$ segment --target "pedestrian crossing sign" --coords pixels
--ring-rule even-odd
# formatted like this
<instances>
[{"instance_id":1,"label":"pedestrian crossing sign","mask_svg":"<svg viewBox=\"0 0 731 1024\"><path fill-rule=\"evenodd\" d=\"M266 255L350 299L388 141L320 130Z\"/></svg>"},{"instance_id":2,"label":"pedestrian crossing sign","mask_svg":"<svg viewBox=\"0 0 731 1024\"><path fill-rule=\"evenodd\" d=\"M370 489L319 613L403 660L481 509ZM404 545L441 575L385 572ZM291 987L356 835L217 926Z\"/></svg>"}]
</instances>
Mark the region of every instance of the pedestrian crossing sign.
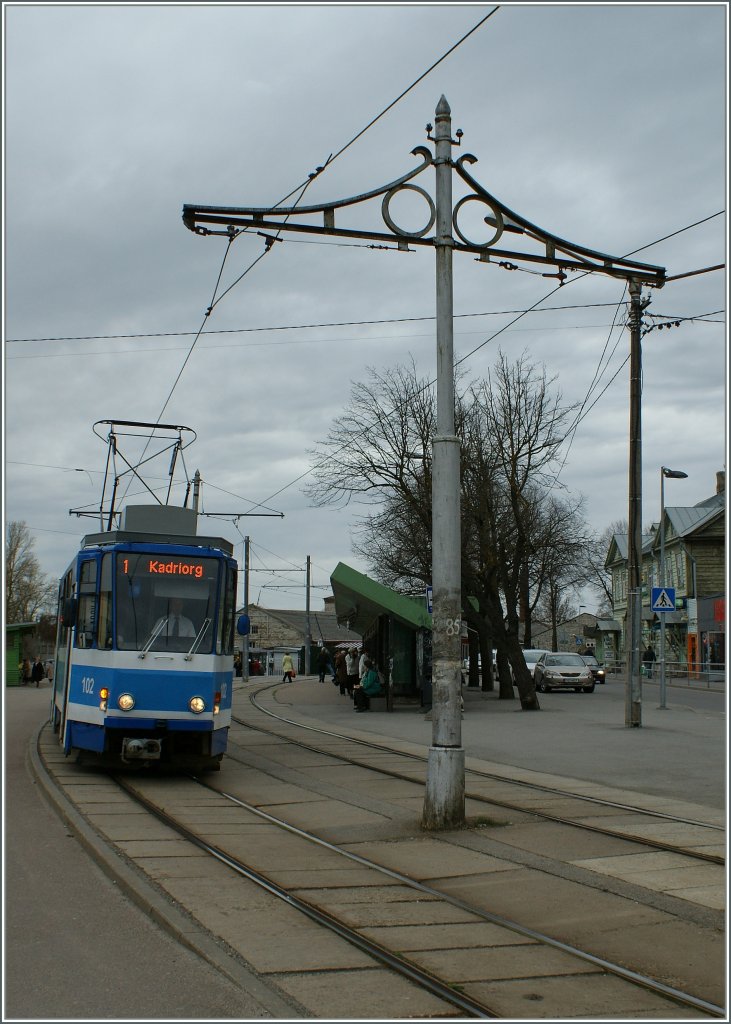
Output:
<instances>
[{"instance_id":1,"label":"pedestrian crossing sign","mask_svg":"<svg viewBox=\"0 0 731 1024\"><path fill-rule=\"evenodd\" d=\"M655 612L675 611L675 587L653 587L651 595L651 610Z\"/></svg>"}]
</instances>

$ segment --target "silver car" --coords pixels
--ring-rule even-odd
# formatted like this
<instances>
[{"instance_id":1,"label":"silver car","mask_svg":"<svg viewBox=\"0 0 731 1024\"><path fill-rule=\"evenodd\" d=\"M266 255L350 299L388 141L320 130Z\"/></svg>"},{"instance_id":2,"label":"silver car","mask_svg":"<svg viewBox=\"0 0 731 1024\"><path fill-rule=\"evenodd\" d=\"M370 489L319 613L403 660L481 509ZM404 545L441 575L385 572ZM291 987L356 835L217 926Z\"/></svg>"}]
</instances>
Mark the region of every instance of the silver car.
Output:
<instances>
[{"instance_id":1,"label":"silver car","mask_svg":"<svg viewBox=\"0 0 731 1024\"><path fill-rule=\"evenodd\" d=\"M550 652L545 649L524 649L522 651L526 665L530 673L535 677L535 668L541 656Z\"/></svg>"},{"instance_id":2,"label":"silver car","mask_svg":"<svg viewBox=\"0 0 731 1024\"><path fill-rule=\"evenodd\" d=\"M594 678L589 668L581 656L573 652L551 652L541 655L535 666L534 675L537 690L543 693L556 689L572 689L577 692L593 692L595 688Z\"/></svg>"}]
</instances>

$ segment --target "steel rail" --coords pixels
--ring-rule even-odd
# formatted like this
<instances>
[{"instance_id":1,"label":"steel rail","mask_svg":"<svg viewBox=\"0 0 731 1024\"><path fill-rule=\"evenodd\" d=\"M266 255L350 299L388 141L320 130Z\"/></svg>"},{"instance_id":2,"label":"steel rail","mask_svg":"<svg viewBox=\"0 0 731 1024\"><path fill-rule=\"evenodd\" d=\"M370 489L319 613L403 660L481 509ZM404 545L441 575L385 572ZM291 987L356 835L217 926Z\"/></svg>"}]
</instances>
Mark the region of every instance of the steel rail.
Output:
<instances>
[{"instance_id":1,"label":"steel rail","mask_svg":"<svg viewBox=\"0 0 731 1024\"><path fill-rule=\"evenodd\" d=\"M466 791L465 796L473 800L527 813L555 822L645 845L652 848L722 865L726 863L724 856L684 848L646 837L586 823L532 808L527 809L517 804L472 792ZM514 785L592 804L609 807L680 824L686 824L724 832L723 827L692 819L679 818L664 812L649 810L635 806L570 792L522 780L514 780L498 775L467 767L467 773L477 777L498 781L507 785ZM278 721L302 729L341 739L345 738L342 734L303 724L276 714L255 701L258 694L281 684L277 683L260 689L249 695L250 702L259 710ZM426 757L365 740L353 738L352 743L391 753L420 762L426 763ZM418 780L394 771L365 764L339 754L333 754L349 763L367 768L395 778L420 784ZM246 727L269 731L233 716L232 720ZM300 740L290 740L303 747L328 753L318 748L312 748Z\"/></svg>"},{"instance_id":2,"label":"steel rail","mask_svg":"<svg viewBox=\"0 0 731 1024\"><path fill-rule=\"evenodd\" d=\"M271 814L195 777L198 784L248 811L285 830L370 869L375 870L411 888L424 893L522 936L578 958L597 967L682 1004L722 1016L725 1012L723 1008L679 990L634 971L497 914L477 908L465 901L355 853L344 849L320 837Z\"/></svg>"},{"instance_id":3,"label":"steel rail","mask_svg":"<svg viewBox=\"0 0 731 1024\"><path fill-rule=\"evenodd\" d=\"M684 1007L691 1007L716 1017L726 1017L724 1008L581 949L504 917L473 906L465 901L338 846L287 822L201 780L195 776L189 777L201 787L282 829L363 866L376 871L412 889L430 896L488 922L573 957ZM427 972L402 959L343 923L329 913L294 895L274 881L206 840L160 808L125 779L113 775L115 782L150 813L184 838L228 867L383 963L426 989L475 1017L493 1019L501 1016L482 1004L458 993L448 985Z\"/></svg>"},{"instance_id":4,"label":"steel rail","mask_svg":"<svg viewBox=\"0 0 731 1024\"><path fill-rule=\"evenodd\" d=\"M632 811L649 816L684 824L688 824L719 831L725 831L724 826L695 819L677 817L666 812L642 808L634 805L571 792L540 784L517 779L509 779L497 774L469 768L468 771L477 776L504 782L510 785L521 786L604 806ZM422 756L373 742L359 739L314 726L310 726L279 715L257 703L254 698L260 694L281 684L275 683L261 688L249 696L250 703L265 714L277 720L304 730L312 731L336 738L347 738L355 743L392 753L396 753L415 760L425 760ZM242 720L236 719L240 724L249 725Z\"/></svg>"},{"instance_id":5,"label":"steel rail","mask_svg":"<svg viewBox=\"0 0 731 1024\"><path fill-rule=\"evenodd\" d=\"M509 810L517 811L560 824L650 847L662 851L724 866L725 858L721 856L681 847L648 837L591 824L532 808L527 808L518 804L466 790L464 798ZM397 780L423 785L422 781L406 774L367 763L302 742L249 724L232 715L232 721L269 735L279 736L304 749L327 754L353 766L367 769ZM397 749L374 744L375 749L402 755ZM574 799L576 794L548 790L569 799ZM505 780L498 776L485 776L489 778L496 778L508 785L512 784L511 780ZM417 756L405 753L402 756L426 761ZM643 809L631 808L635 813L644 814ZM683 824L682 819L670 819ZM530 788L531 783L521 783ZM367 746L367 742L355 740ZM601 804L601 799L593 802ZM483 777L483 773L476 773Z\"/></svg>"},{"instance_id":6,"label":"steel rail","mask_svg":"<svg viewBox=\"0 0 731 1024\"><path fill-rule=\"evenodd\" d=\"M250 867L217 846L207 841L158 807L126 781L118 776L112 776L117 784L131 797L156 818L175 831L185 839L229 868L288 904L318 924L327 928L399 974L408 978L416 984L471 1016L480 1019L497 1019L501 1015L490 1010L485 1005L459 993L426 971L401 958L302 898L294 895L265 875ZM240 804L244 809L256 811L256 809L205 784L193 776L198 784Z\"/></svg>"}]
</instances>

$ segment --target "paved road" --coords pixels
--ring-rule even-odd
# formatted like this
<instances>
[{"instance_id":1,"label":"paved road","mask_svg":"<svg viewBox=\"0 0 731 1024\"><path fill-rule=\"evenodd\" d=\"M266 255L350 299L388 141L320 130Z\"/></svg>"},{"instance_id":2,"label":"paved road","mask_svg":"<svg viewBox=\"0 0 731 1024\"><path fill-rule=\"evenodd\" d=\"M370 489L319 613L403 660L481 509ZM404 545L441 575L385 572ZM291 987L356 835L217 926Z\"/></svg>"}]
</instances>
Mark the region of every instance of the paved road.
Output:
<instances>
[{"instance_id":1,"label":"paved road","mask_svg":"<svg viewBox=\"0 0 731 1024\"><path fill-rule=\"evenodd\" d=\"M20 688L5 690L5 959L3 1020L204 1019L246 1019L275 1016L163 932L130 902L96 865L42 797L29 772L27 754L29 742L48 712L50 689Z\"/></svg>"}]
</instances>

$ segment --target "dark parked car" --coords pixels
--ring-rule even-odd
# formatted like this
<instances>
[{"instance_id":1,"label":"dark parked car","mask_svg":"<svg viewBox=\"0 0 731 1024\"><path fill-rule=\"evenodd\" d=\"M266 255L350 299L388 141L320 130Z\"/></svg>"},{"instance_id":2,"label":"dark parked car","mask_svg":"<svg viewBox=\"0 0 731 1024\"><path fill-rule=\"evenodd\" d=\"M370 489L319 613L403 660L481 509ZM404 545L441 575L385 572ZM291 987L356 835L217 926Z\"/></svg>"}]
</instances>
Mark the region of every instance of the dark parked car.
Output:
<instances>
[{"instance_id":1,"label":"dark parked car","mask_svg":"<svg viewBox=\"0 0 731 1024\"><path fill-rule=\"evenodd\" d=\"M599 664L595 656L586 654L588 655L582 655L583 660L589 668L596 684L597 683L605 684L605 668Z\"/></svg>"},{"instance_id":2,"label":"dark parked car","mask_svg":"<svg viewBox=\"0 0 731 1024\"><path fill-rule=\"evenodd\" d=\"M574 652L552 652L541 655L536 664L534 671L534 677L537 690L542 693L555 689L572 689L578 692L593 692L595 687L594 679L590 670L581 656Z\"/></svg>"}]
</instances>

